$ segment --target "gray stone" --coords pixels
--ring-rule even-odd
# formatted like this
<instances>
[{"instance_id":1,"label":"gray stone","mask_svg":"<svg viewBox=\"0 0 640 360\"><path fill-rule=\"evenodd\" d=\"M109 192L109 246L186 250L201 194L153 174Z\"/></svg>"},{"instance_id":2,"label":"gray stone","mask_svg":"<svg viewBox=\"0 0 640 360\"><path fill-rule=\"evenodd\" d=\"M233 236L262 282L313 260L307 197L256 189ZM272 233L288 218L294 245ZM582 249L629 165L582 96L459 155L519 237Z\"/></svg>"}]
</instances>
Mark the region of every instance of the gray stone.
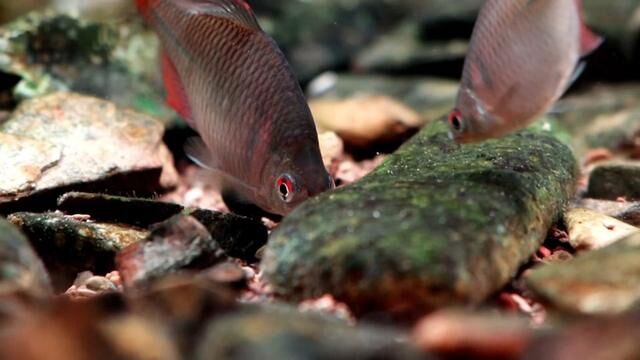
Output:
<instances>
[{"instance_id":1,"label":"gray stone","mask_svg":"<svg viewBox=\"0 0 640 360\"><path fill-rule=\"evenodd\" d=\"M527 277L527 284L536 295L554 308L564 312L590 314L606 314L623 312L636 306L640 300L640 235L634 234L606 248L582 254L574 259L568 261L541 266L531 271Z\"/></svg>"}]
</instances>

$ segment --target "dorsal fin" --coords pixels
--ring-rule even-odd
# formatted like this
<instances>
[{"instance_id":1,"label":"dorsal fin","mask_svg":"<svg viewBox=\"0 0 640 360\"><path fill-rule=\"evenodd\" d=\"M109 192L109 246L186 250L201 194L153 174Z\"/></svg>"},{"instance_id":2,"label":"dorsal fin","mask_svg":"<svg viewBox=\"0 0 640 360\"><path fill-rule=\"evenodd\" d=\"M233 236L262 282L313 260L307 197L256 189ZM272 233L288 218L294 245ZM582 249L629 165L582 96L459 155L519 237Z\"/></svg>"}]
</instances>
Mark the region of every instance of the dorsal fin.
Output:
<instances>
[{"instance_id":1,"label":"dorsal fin","mask_svg":"<svg viewBox=\"0 0 640 360\"><path fill-rule=\"evenodd\" d=\"M186 92L182 82L174 64L166 52L163 52L161 56L161 63L163 78L167 96L167 103L188 123L193 127L192 113L191 110Z\"/></svg>"},{"instance_id":2,"label":"dorsal fin","mask_svg":"<svg viewBox=\"0 0 640 360\"><path fill-rule=\"evenodd\" d=\"M253 30L262 31L262 30L249 4L243 0L170 0L190 13L199 14L205 14L213 16L225 18L233 21Z\"/></svg>"}]
</instances>

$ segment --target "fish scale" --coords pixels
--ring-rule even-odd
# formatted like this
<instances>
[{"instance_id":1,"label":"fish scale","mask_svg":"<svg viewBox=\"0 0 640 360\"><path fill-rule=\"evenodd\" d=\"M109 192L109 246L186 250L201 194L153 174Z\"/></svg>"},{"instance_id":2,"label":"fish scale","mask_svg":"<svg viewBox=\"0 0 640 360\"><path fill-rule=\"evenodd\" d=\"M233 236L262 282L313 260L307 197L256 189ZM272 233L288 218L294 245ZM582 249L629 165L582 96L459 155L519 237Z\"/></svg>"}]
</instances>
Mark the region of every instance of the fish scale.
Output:
<instances>
[{"instance_id":1,"label":"fish scale","mask_svg":"<svg viewBox=\"0 0 640 360\"><path fill-rule=\"evenodd\" d=\"M169 95L182 94L187 98L178 104L186 104L188 121L200 134L207 149L196 149L194 157L221 176L224 193L233 193L237 200L255 205L269 213L284 215L307 198L331 188L332 181L323 165L319 150L317 134L311 113L295 76L276 44L259 27L247 4L239 0L137 0L139 8L159 35L165 51L174 67L181 84L168 84ZM280 179L287 179L287 193L283 196ZM293 194L295 201L290 201L287 196Z\"/></svg>"},{"instance_id":2,"label":"fish scale","mask_svg":"<svg viewBox=\"0 0 640 360\"><path fill-rule=\"evenodd\" d=\"M586 28L582 20L581 0L487 0L480 11L471 40L455 108L449 116L452 137L459 143L481 141L489 138L502 136L521 129L546 112L567 88L580 59L598 47L602 40Z\"/></svg>"}]
</instances>

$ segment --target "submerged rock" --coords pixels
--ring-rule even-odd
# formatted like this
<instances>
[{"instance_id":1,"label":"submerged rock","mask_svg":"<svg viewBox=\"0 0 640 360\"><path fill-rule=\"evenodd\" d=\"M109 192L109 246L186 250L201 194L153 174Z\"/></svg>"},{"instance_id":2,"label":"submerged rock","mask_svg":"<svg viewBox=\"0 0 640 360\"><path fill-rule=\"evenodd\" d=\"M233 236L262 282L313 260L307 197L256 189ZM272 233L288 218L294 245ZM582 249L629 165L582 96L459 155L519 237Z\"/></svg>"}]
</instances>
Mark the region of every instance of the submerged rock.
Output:
<instances>
[{"instance_id":1,"label":"submerged rock","mask_svg":"<svg viewBox=\"0 0 640 360\"><path fill-rule=\"evenodd\" d=\"M616 217L625 222L635 226L640 226L640 203L635 203L617 214Z\"/></svg>"},{"instance_id":2,"label":"submerged rock","mask_svg":"<svg viewBox=\"0 0 640 360\"><path fill-rule=\"evenodd\" d=\"M274 307L246 309L239 313L220 316L208 325L195 353L195 359L256 359L260 358L271 359L389 359L427 359L431 357L421 354L409 344L398 341L404 334L390 330L360 326L355 328L342 323L319 316L302 315L291 309Z\"/></svg>"},{"instance_id":3,"label":"submerged rock","mask_svg":"<svg viewBox=\"0 0 640 360\"><path fill-rule=\"evenodd\" d=\"M96 220L113 223L123 223L142 227L146 227L166 220L173 216L180 214L192 216L205 226L213 238L229 256L236 257L248 261L254 261L256 251L266 243L268 234L265 226L260 221L229 213L223 213L204 209L186 208L177 204L146 199L133 198L103 194L72 192L63 195L58 200L58 208L70 214L87 214Z\"/></svg>"},{"instance_id":4,"label":"submerged rock","mask_svg":"<svg viewBox=\"0 0 640 360\"><path fill-rule=\"evenodd\" d=\"M45 297L51 295L52 291L50 280L48 275L40 259L36 254L24 235L19 232L13 225L0 218L0 297L9 295L14 292L24 292L37 297Z\"/></svg>"},{"instance_id":5,"label":"submerged rock","mask_svg":"<svg viewBox=\"0 0 640 360\"><path fill-rule=\"evenodd\" d=\"M592 149L606 149L614 152L627 151L634 148L636 143L640 137L640 112L638 106L640 106L640 87L636 84L612 85L598 85L578 94L572 94L560 100L556 106L557 112L556 116L567 126L572 134L572 143L578 155L583 156Z\"/></svg>"},{"instance_id":6,"label":"submerged rock","mask_svg":"<svg viewBox=\"0 0 640 360\"><path fill-rule=\"evenodd\" d=\"M367 75L337 74L328 72L319 76L310 83L307 90L312 99L322 99L331 100L346 99L351 97L374 96L384 96L397 99L419 113L421 118L421 125L436 119L451 110L454 105L458 89L457 81L425 77L396 77L377 75Z\"/></svg>"},{"instance_id":7,"label":"submerged rock","mask_svg":"<svg viewBox=\"0 0 640 360\"><path fill-rule=\"evenodd\" d=\"M156 279L184 269L203 269L225 260L226 256L224 252L204 226L191 216L177 215L162 223L154 225L148 238L125 249L118 254L116 260L116 265L125 286L131 287L145 285Z\"/></svg>"},{"instance_id":8,"label":"submerged rock","mask_svg":"<svg viewBox=\"0 0 640 360\"><path fill-rule=\"evenodd\" d=\"M176 116L165 104L159 78L159 66L152 66L158 62L159 41L153 33L144 27L140 17L130 16L131 21L98 22L66 14L47 11L32 13L0 28L0 72L17 77L17 81L4 84L10 92L17 102L58 91L72 91L104 98L119 104L152 114L166 121ZM63 9L57 5L58 10L80 13L86 17L86 9L91 6L77 4L78 9ZM91 5L96 8L97 2L93 1Z\"/></svg>"},{"instance_id":9,"label":"submerged rock","mask_svg":"<svg viewBox=\"0 0 640 360\"><path fill-rule=\"evenodd\" d=\"M569 261L542 266L531 271L527 277L527 284L535 294L556 309L571 313L602 314L623 312L640 304L640 234L634 234L605 248L583 254Z\"/></svg>"},{"instance_id":10,"label":"submerged rock","mask_svg":"<svg viewBox=\"0 0 640 360\"><path fill-rule=\"evenodd\" d=\"M150 199L132 198L105 194L74 192L70 192L61 196L57 201L58 209L70 214L88 214L94 220L116 223L123 223L141 227L145 227L165 220L183 211L185 208L178 204L155 201Z\"/></svg>"},{"instance_id":11,"label":"submerged rock","mask_svg":"<svg viewBox=\"0 0 640 360\"><path fill-rule=\"evenodd\" d=\"M428 352L437 354L448 359L519 359L523 354L525 348L534 336L533 332L525 318L497 313L475 313L458 310L443 310L428 316L421 320L414 330L413 337L418 346Z\"/></svg>"},{"instance_id":12,"label":"submerged rock","mask_svg":"<svg viewBox=\"0 0 640 360\"><path fill-rule=\"evenodd\" d=\"M338 164L340 159L344 156L344 143L342 139L334 132L323 132L318 134L318 137L323 163L330 172Z\"/></svg>"},{"instance_id":13,"label":"submerged rock","mask_svg":"<svg viewBox=\"0 0 640 360\"><path fill-rule=\"evenodd\" d=\"M596 317L589 319L583 320L560 331L552 332L540 336L527 347L520 358L526 360L548 359L553 360L576 359L604 360L617 359L635 359L640 358L640 343L637 336L640 332L640 312L638 310L614 316Z\"/></svg>"},{"instance_id":14,"label":"submerged rock","mask_svg":"<svg viewBox=\"0 0 640 360\"><path fill-rule=\"evenodd\" d=\"M383 145L398 145L416 132L423 124L421 117L413 110L391 98L380 96L361 96L343 100L312 100L309 104L319 131L329 131L334 132L343 139L346 145L363 149L370 149Z\"/></svg>"},{"instance_id":15,"label":"submerged rock","mask_svg":"<svg viewBox=\"0 0 640 360\"><path fill-rule=\"evenodd\" d=\"M33 213L15 213L8 217L9 221L20 228L26 234L36 251L41 256L51 275L56 289L66 289L79 272L87 270L97 273L106 273L114 269L114 257L118 251L133 243L143 240L149 232L143 230L116 225L86 222L72 217L54 213L37 214Z\"/></svg>"},{"instance_id":16,"label":"submerged rock","mask_svg":"<svg viewBox=\"0 0 640 360\"><path fill-rule=\"evenodd\" d=\"M71 301L61 298L46 306L33 309L25 316L4 326L0 338L0 357L4 359L29 360L43 359L62 360L102 359L143 359L176 360L181 359L179 352L169 330L162 323L134 314L126 312L126 305L120 296L114 294L107 296L98 297L85 301Z\"/></svg>"},{"instance_id":17,"label":"submerged rock","mask_svg":"<svg viewBox=\"0 0 640 360\"><path fill-rule=\"evenodd\" d=\"M616 219L587 209L577 209L568 210L564 215L564 220L569 236L569 242L574 249L581 250L591 250L606 247L636 232L640 232L640 228L638 228Z\"/></svg>"},{"instance_id":18,"label":"submerged rock","mask_svg":"<svg viewBox=\"0 0 640 360\"><path fill-rule=\"evenodd\" d=\"M10 174L17 174L0 181L0 213L3 205L7 207L26 198L46 193L52 198L70 188L91 189L107 189L111 192L134 191L141 193L149 193L176 185L177 173L173 165L172 157L162 140L164 128L160 122L148 116L129 110L121 109L107 101L71 93L57 93L24 102L10 119L0 125L0 135L9 139L7 144L0 145L0 166ZM38 201L39 207L53 207L55 201Z\"/></svg>"},{"instance_id":19,"label":"submerged rock","mask_svg":"<svg viewBox=\"0 0 640 360\"><path fill-rule=\"evenodd\" d=\"M547 131L529 130L501 139L474 145L458 146L449 139L444 123L437 122L425 129L361 181L322 195L303 204L287 217L272 234L262 264L264 273L278 295L290 299L314 298L329 293L361 316L377 312L414 317L439 307L456 303L473 304L481 302L507 282L543 241L550 225L557 219L573 191L576 178L576 162L569 148Z\"/></svg>"},{"instance_id":20,"label":"submerged rock","mask_svg":"<svg viewBox=\"0 0 640 360\"><path fill-rule=\"evenodd\" d=\"M597 166L592 172L589 178L589 183L587 193L589 197L604 199L611 199L624 198L628 200L640 200L640 162L611 162Z\"/></svg>"}]
</instances>

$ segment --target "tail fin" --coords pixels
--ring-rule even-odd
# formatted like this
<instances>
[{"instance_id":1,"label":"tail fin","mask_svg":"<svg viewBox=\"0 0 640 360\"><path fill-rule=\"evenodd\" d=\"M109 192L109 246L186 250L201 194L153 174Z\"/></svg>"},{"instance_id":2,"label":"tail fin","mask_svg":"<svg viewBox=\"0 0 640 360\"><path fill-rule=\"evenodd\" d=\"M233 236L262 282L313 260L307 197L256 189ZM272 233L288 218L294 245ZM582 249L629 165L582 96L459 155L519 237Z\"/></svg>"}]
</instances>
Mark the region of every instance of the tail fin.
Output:
<instances>
[{"instance_id":1,"label":"tail fin","mask_svg":"<svg viewBox=\"0 0 640 360\"><path fill-rule=\"evenodd\" d=\"M581 50L581 56L585 56L596 50L602 43L604 39L598 35L592 32L587 26L584 21L583 5L582 0L575 0L581 21L581 32L580 36Z\"/></svg>"}]
</instances>

